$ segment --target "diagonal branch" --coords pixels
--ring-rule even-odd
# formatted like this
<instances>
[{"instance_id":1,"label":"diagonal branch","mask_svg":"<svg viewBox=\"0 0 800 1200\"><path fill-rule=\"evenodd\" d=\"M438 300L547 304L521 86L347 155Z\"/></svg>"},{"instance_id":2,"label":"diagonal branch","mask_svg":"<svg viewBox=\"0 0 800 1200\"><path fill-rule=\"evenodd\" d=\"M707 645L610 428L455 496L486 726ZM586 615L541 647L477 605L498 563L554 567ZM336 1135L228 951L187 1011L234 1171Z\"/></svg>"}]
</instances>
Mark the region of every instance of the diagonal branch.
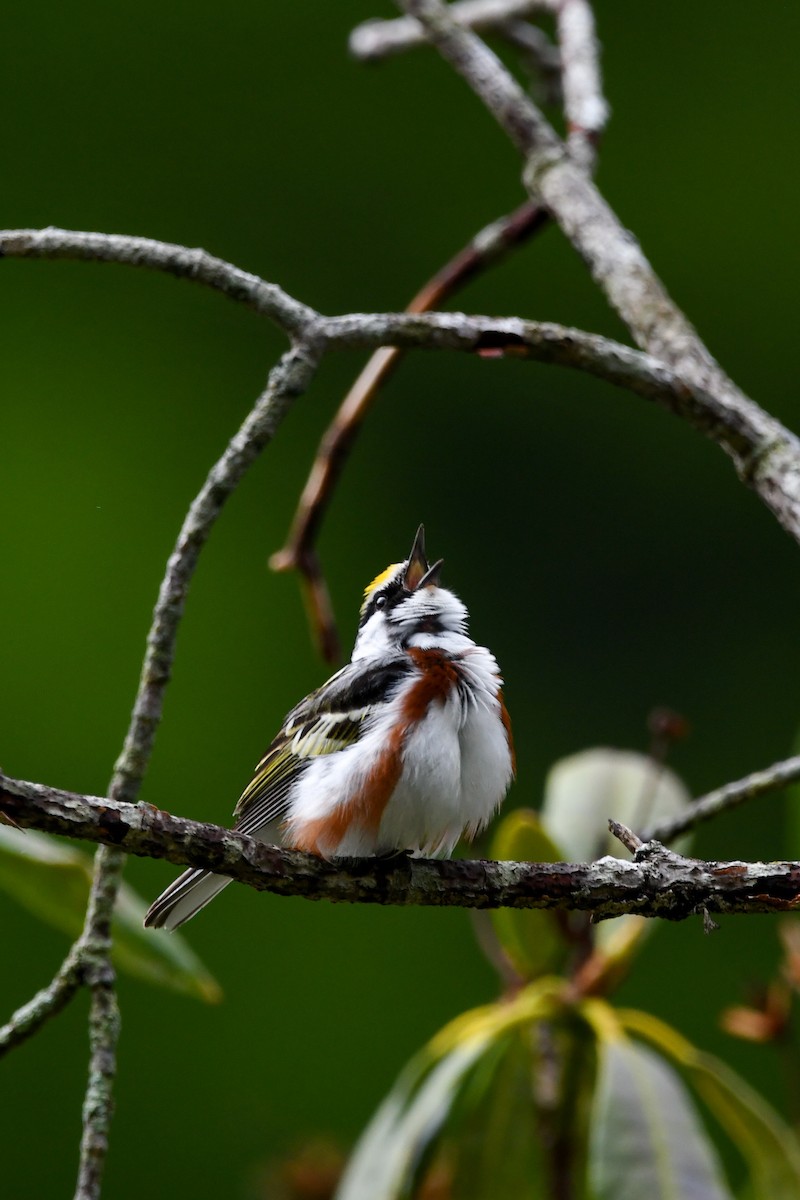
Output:
<instances>
[{"instance_id":1,"label":"diagonal branch","mask_svg":"<svg viewBox=\"0 0 800 1200\"><path fill-rule=\"evenodd\" d=\"M690 382L729 393L738 391L703 344L690 322L672 301L632 234L624 228L584 170L572 160L566 145L494 53L473 32L457 24L441 0L398 0L401 8L425 27L429 40L473 90L524 158L523 178L532 200L543 203L588 265L594 278L641 346L679 372Z\"/></svg>"},{"instance_id":2,"label":"diagonal branch","mask_svg":"<svg viewBox=\"0 0 800 1200\"><path fill-rule=\"evenodd\" d=\"M752 773L740 780L726 784L695 800L682 814L659 823L640 835L643 841L657 840L661 842L668 842L724 811L731 809L759 796L780 790L800 780L800 754L774 764L767 768Z\"/></svg>"},{"instance_id":3,"label":"diagonal branch","mask_svg":"<svg viewBox=\"0 0 800 1200\"><path fill-rule=\"evenodd\" d=\"M598 49L592 12L586 0L457 0L448 11L458 21L473 28L496 28L513 44L521 45L530 57L532 37L536 57L541 58L541 31L521 19L535 11L554 11L560 47L559 51L543 38L551 57L544 70L549 76L555 71L564 105L570 154L585 171L594 167L596 147L609 113L602 92ZM287 542L270 560L273 570L299 570L307 607L323 658L336 662L342 655L330 597L316 546L319 529L337 483L362 424L378 392L401 359L400 347L376 349L350 390L325 433L295 513ZM405 309L413 314L433 310L461 287L548 223L548 213L531 199L513 213L488 225L426 283ZM357 57L372 58L371 45L381 57L386 52L385 29L399 26L398 50L408 32L423 45L426 31L413 17L393 22L371 22L355 31L351 39L351 50ZM373 29L378 35L378 42L370 41Z\"/></svg>"},{"instance_id":4,"label":"diagonal branch","mask_svg":"<svg viewBox=\"0 0 800 1200\"><path fill-rule=\"evenodd\" d=\"M190 507L167 565L155 608L131 722L122 752L116 764L111 794L114 799L134 800L147 768L162 710L165 690L170 678L177 634L189 586L201 552L224 505L259 454L272 439L291 405L308 387L317 365L318 347L302 343L288 350L271 373L267 387L211 471Z\"/></svg>"},{"instance_id":5,"label":"diagonal branch","mask_svg":"<svg viewBox=\"0 0 800 1200\"><path fill-rule=\"evenodd\" d=\"M352 31L349 41L349 49L352 55L362 61L375 61L416 48L425 46L428 40L423 25L411 15L390 20L373 19L363 22ZM520 19L538 12L548 12L552 7L552 0L456 0L449 7L451 18L461 25L480 31L496 29L515 19Z\"/></svg>"},{"instance_id":6,"label":"diagonal branch","mask_svg":"<svg viewBox=\"0 0 800 1200\"><path fill-rule=\"evenodd\" d=\"M29 1001L18 1009L0 1030L0 1057L38 1032L42 1025L53 1016L57 1015L70 1001L82 985L80 958L77 947L73 946L51 983L41 990Z\"/></svg>"},{"instance_id":7,"label":"diagonal branch","mask_svg":"<svg viewBox=\"0 0 800 1200\"><path fill-rule=\"evenodd\" d=\"M795 909L800 903L800 863L705 862L675 854L656 842L640 843L633 863L608 856L589 865L417 859L401 856L384 859L345 860L336 865L302 853L269 846L231 830L178 818L152 807L75 794L0 776L0 805L25 827L116 845L129 853L217 871L261 891L335 901L400 905L455 906L472 908L523 907L572 909L591 913L596 920L629 913L679 920L699 912L775 913Z\"/></svg>"},{"instance_id":8,"label":"diagonal branch","mask_svg":"<svg viewBox=\"0 0 800 1200\"><path fill-rule=\"evenodd\" d=\"M202 548L227 499L274 434L292 403L308 386L318 363L319 344L308 340L291 347L272 371L266 388L214 467L190 508L167 566L152 620L142 672L128 732L110 784L110 803L121 802L136 813L135 799L149 762L171 672L177 634L188 589ZM14 1014L0 1034L0 1053L21 1042L65 1006L80 985L90 989L90 1068L83 1113L83 1126L76 1200L95 1200L99 1197L113 1106L113 1092L119 1024L114 973L111 963L111 919L127 850L112 839L94 838L102 844L95 857L94 877L84 928L52 984Z\"/></svg>"},{"instance_id":9,"label":"diagonal branch","mask_svg":"<svg viewBox=\"0 0 800 1200\"><path fill-rule=\"evenodd\" d=\"M373 354L354 382L324 435L297 507L285 546L270 558L270 564L275 571L299 570L302 578L307 606L323 658L331 663L340 659L341 649L332 606L316 547L321 524L361 427L381 387L394 371L402 356L402 348L380 346ZM542 209L527 201L512 213L486 226L427 282L407 306L406 312L418 313L437 308L445 299L546 225L549 219Z\"/></svg>"}]
</instances>

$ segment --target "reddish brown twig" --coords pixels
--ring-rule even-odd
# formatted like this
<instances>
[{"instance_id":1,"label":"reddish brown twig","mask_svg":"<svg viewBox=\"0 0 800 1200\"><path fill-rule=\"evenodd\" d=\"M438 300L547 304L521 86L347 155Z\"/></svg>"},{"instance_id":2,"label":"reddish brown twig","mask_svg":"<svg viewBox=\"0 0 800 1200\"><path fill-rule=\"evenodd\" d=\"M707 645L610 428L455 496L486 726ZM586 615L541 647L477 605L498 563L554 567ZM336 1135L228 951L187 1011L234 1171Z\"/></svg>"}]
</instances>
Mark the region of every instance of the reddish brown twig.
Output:
<instances>
[{"instance_id":1,"label":"reddish brown twig","mask_svg":"<svg viewBox=\"0 0 800 1200\"><path fill-rule=\"evenodd\" d=\"M307 481L300 498L285 546L271 557L270 566L277 571L295 570L299 572L309 619L321 652L327 662L340 659L341 649L329 593L315 546L322 521L337 483L364 419L379 390L401 358L403 350L384 346L373 354L349 391L323 437ZM544 226L549 218L544 210L527 201L511 214L501 218L483 229L424 285L405 310L415 314L432 310L469 281Z\"/></svg>"}]
</instances>

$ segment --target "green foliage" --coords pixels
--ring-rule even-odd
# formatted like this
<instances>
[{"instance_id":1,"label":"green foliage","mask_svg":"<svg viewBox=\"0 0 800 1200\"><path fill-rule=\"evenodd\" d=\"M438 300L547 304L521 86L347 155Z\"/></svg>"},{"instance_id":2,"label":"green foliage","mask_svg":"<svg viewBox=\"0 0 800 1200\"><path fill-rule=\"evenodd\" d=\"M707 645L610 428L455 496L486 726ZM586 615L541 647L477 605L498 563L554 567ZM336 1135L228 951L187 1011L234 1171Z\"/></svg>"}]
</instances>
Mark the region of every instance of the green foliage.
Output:
<instances>
[{"instance_id":1,"label":"green foliage","mask_svg":"<svg viewBox=\"0 0 800 1200\"><path fill-rule=\"evenodd\" d=\"M0 888L40 919L74 938L81 932L92 880L92 861L89 856L72 846L32 830L20 831L0 824ZM123 882L116 905L113 924L113 959L117 968L150 983L214 1003L221 999L221 989L182 936L158 931L144 931L142 922L147 906L134 890Z\"/></svg>"},{"instance_id":2,"label":"green foliage","mask_svg":"<svg viewBox=\"0 0 800 1200\"><path fill-rule=\"evenodd\" d=\"M489 1005L464 1014L445 1027L409 1062L365 1131L349 1163L337 1195L338 1200L381 1200L409 1195L433 1144L459 1099L463 1099L462 1110L468 1112L486 1099L495 1076L494 1069L510 1049L512 1034L553 1012L552 983L545 979L521 992L512 1003ZM503 1116L499 1116L496 1147L503 1156L509 1129L503 1130ZM499 1168L499 1162L482 1161L486 1178ZM470 1072L480 1065L489 1070L482 1080Z\"/></svg>"},{"instance_id":3,"label":"green foliage","mask_svg":"<svg viewBox=\"0 0 800 1200\"><path fill-rule=\"evenodd\" d=\"M618 1015L625 1028L651 1042L685 1069L698 1093L747 1161L750 1173L750 1195L756 1200L795 1200L800 1194L800 1144L797 1137L762 1097L722 1061L695 1048L673 1029L649 1014L622 1009Z\"/></svg>"},{"instance_id":4,"label":"green foliage","mask_svg":"<svg viewBox=\"0 0 800 1200\"><path fill-rule=\"evenodd\" d=\"M594 928L581 918L570 924L547 911L507 911L493 914L493 928L502 954L525 984L499 1000L454 1019L411 1060L360 1139L337 1194L337 1200L396 1200L418 1194L431 1164L444 1173L451 1194L459 1200L534 1199L555 1191L584 1200L731 1200L734 1195L694 1097L701 1099L745 1160L749 1200L795 1200L800 1194L800 1142L778 1114L724 1063L691 1045L679 1032L647 1013L615 1008L598 994L609 991L654 923L627 916ZM549 775L542 819L526 809L511 813L500 824L491 850L498 859L546 861L625 851L607 832L608 816L638 828L681 811L689 797L679 779L640 755L593 749L557 764Z\"/></svg>"},{"instance_id":5,"label":"green foliage","mask_svg":"<svg viewBox=\"0 0 800 1200\"><path fill-rule=\"evenodd\" d=\"M568 950L560 922L560 914L545 910L529 909L498 909L492 911L491 917L496 936L515 970L524 981L562 967ZM544 830L538 814L530 809L519 809L512 812L500 822L491 846L491 857L498 860L552 862L564 860L562 853Z\"/></svg>"},{"instance_id":6,"label":"green foliage","mask_svg":"<svg viewBox=\"0 0 800 1200\"><path fill-rule=\"evenodd\" d=\"M655 1051L624 1036L601 1037L597 1049L597 1076L593 1095L589 1158L589 1180L596 1200L717 1200L731 1200L714 1146L705 1132L685 1086L671 1066Z\"/></svg>"},{"instance_id":7,"label":"green foliage","mask_svg":"<svg viewBox=\"0 0 800 1200\"><path fill-rule=\"evenodd\" d=\"M592 748L556 762L547 776L541 818L543 828L556 844L562 847L566 860L577 862L591 861L603 855L625 858L630 856L608 829L610 818L637 830L681 813L691 801L684 783L672 771L643 754L606 748ZM645 918L630 915L601 923L594 932L594 944L609 959L627 959L638 939L655 926ZM676 849L684 853L690 842L689 837L676 841Z\"/></svg>"}]
</instances>

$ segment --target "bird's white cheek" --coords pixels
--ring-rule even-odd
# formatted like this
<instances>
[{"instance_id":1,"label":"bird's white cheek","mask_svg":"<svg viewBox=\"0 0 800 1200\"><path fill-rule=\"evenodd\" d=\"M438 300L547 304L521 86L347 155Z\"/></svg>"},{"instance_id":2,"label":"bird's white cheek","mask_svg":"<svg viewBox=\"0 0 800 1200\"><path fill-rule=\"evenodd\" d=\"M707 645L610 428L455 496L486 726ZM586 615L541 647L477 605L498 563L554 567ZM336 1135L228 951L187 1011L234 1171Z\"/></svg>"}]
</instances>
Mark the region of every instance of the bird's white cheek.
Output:
<instances>
[{"instance_id":1,"label":"bird's white cheek","mask_svg":"<svg viewBox=\"0 0 800 1200\"><path fill-rule=\"evenodd\" d=\"M395 641L390 639L388 626L384 615L379 612L374 614L359 631L351 658L353 662L369 658L377 658L384 657L389 650L396 650Z\"/></svg>"}]
</instances>

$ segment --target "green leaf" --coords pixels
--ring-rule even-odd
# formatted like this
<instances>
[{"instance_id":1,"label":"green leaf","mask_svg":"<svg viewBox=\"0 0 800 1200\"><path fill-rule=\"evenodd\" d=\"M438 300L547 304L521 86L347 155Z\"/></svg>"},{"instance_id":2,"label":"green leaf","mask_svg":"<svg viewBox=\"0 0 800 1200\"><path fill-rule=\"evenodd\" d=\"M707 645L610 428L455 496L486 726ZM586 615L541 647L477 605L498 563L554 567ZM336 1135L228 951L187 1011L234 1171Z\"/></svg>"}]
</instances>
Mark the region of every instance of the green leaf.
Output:
<instances>
[{"instance_id":1,"label":"green leaf","mask_svg":"<svg viewBox=\"0 0 800 1200\"><path fill-rule=\"evenodd\" d=\"M556 845L561 846L570 861L588 862L605 855L628 859L630 855L608 829L608 819L612 818L637 832L656 822L679 814L690 804L691 797L680 779L670 770L635 752L597 748L587 750L557 762L548 774L541 817L543 828ZM600 923L595 932L595 944L607 958L627 958L644 932L653 928L655 923L639 916L624 916ZM691 840L686 837L675 842L676 850L685 853Z\"/></svg>"},{"instance_id":2,"label":"green leaf","mask_svg":"<svg viewBox=\"0 0 800 1200\"><path fill-rule=\"evenodd\" d=\"M512 1031L553 1013L553 981L542 981L523 990L512 1002L485 1006L464 1014L445 1027L409 1062L362 1135L347 1166L336 1195L337 1200L392 1200L409 1195L423 1162L450 1115L473 1067Z\"/></svg>"},{"instance_id":3,"label":"green leaf","mask_svg":"<svg viewBox=\"0 0 800 1200\"><path fill-rule=\"evenodd\" d=\"M750 1171L751 1194L755 1200L796 1200L800 1195L800 1142L795 1134L761 1095L720 1060L696 1048L669 1026L648 1014L622 1009L617 1015L625 1027L651 1041L677 1061L688 1073L696 1089L745 1159Z\"/></svg>"},{"instance_id":4,"label":"green leaf","mask_svg":"<svg viewBox=\"0 0 800 1200\"><path fill-rule=\"evenodd\" d=\"M74 938L82 931L92 878L93 860L79 849L33 830L23 832L0 824L0 888L41 920ZM214 1003L221 999L221 989L182 936L143 929L142 922L148 905L124 882L120 889L113 920L113 961L120 970L157 985Z\"/></svg>"},{"instance_id":5,"label":"green leaf","mask_svg":"<svg viewBox=\"0 0 800 1200\"><path fill-rule=\"evenodd\" d=\"M507 1044L499 1044L500 1053L493 1062L488 1054L484 1058L489 1069L479 1078L481 1063L477 1064L465 1086L461 1113L456 1114L452 1194L460 1200L495 1200L499 1197L511 1197L515 1200L539 1200L544 1194L544 1171L536 1125L537 1119L532 1096L534 1064L530 1046L530 1030L524 1029L507 1035Z\"/></svg>"},{"instance_id":6,"label":"green leaf","mask_svg":"<svg viewBox=\"0 0 800 1200\"><path fill-rule=\"evenodd\" d=\"M724 1180L716 1151L705 1131L689 1095L679 1076L659 1054L639 1043L620 1035L598 1041L598 1072L592 1107L588 1170L595 1200L731 1200L732 1195Z\"/></svg>"},{"instance_id":7,"label":"green leaf","mask_svg":"<svg viewBox=\"0 0 800 1200\"><path fill-rule=\"evenodd\" d=\"M549 911L533 909L495 909L490 913L493 927L504 951L519 975L526 981L556 970L563 964L569 949L557 916ZM532 862L560 862L564 856L544 831L538 814L528 809L518 809L507 815L499 824L490 851L491 857L503 861Z\"/></svg>"},{"instance_id":8,"label":"green leaf","mask_svg":"<svg viewBox=\"0 0 800 1200\"><path fill-rule=\"evenodd\" d=\"M337 1200L386 1200L407 1195L423 1156L449 1115L458 1088L466 1074L489 1044L485 1039L473 1039L455 1048L437 1062L431 1062L429 1053L424 1050L409 1063L362 1136L349 1162L337 1192Z\"/></svg>"}]
</instances>

